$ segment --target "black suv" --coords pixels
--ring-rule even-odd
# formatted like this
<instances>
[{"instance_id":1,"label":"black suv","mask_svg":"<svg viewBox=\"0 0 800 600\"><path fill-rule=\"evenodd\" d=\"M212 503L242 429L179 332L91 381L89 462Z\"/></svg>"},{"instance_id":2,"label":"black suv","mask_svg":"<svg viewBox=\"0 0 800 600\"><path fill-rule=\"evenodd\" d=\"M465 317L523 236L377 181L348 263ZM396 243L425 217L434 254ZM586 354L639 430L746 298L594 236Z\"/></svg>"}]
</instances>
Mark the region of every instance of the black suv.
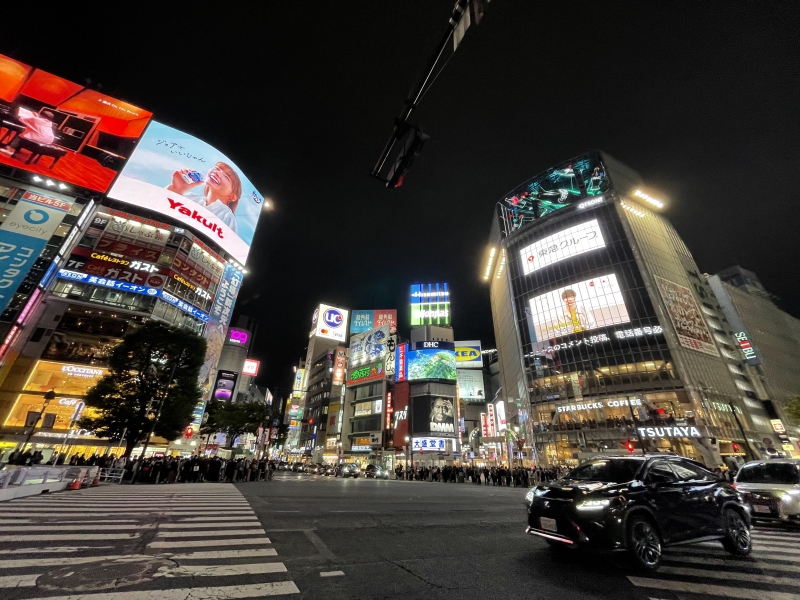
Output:
<instances>
[{"instance_id":1,"label":"black suv","mask_svg":"<svg viewBox=\"0 0 800 600\"><path fill-rule=\"evenodd\" d=\"M528 534L541 536L553 547L584 547L603 550L628 550L637 566L646 570L655 570L660 566L663 546L719 539L729 553L742 556L750 554L752 547L750 532L750 512L734 488L698 463L675 455L654 454L628 457L600 457L580 465L561 478L532 488L525 496L528 514Z\"/></svg>"}]
</instances>

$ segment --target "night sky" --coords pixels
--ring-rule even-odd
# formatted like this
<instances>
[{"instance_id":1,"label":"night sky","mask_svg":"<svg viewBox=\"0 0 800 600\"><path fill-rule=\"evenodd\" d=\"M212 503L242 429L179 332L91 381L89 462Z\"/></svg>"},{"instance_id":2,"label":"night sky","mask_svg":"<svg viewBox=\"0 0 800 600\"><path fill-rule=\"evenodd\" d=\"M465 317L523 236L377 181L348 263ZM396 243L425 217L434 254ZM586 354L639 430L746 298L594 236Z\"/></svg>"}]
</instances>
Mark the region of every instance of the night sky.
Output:
<instances>
[{"instance_id":1,"label":"night sky","mask_svg":"<svg viewBox=\"0 0 800 600\"><path fill-rule=\"evenodd\" d=\"M482 338L485 348L494 346L488 293L479 275L495 202L515 186L548 167L590 149L601 148L638 171L669 200L666 212L706 273L736 264L754 270L787 311L800 317L797 229L800 197L800 2L594 2L552 3L493 0L480 26L473 26L413 116L432 138L400 189L390 191L368 176L416 75L445 28L453 0L346 2L201 2L128 5L124 3L28 4L29 9L4 7L0 52L78 82L100 82L103 92L153 111L156 119L204 139L230 156L277 207L259 225L237 311L261 319L254 356L263 362L259 384L287 387L292 367L305 352L312 311L320 301L349 308L399 308L401 334L408 330L408 284L448 280L451 288L456 339Z\"/></svg>"}]
</instances>

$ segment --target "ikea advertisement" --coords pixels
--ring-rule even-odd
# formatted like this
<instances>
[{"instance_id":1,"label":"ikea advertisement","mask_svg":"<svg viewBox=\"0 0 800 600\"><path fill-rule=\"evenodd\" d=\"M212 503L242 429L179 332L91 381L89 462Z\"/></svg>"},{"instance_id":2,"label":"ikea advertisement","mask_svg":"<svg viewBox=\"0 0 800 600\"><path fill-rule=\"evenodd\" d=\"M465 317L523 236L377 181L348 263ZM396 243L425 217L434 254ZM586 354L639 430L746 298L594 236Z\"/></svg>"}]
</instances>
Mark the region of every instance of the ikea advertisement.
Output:
<instances>
[{"instance_id":1,"label":"ikea advertisement","mask_svg":"<svg viewBox=\"0 0 800 600\"><path fill-rule=\"evenodd\" d=\"M221 247L239 262L245 264L264 202L264 198L230 158L203 141L154 120L147 129L125 167L108 193L110 198L142 207L172 218Z\"/></svg>"},{"instance_id":2,"label":"ikea advertisement","mask_svg":"<svg viewBox=\"0 0 800 600\"><path fill-rule=\"evenodd\" d=\"M419 350L412 350L408 352L405 358L407 365L407 379L410 381L424 379L439 379L456 381L457 377L455 352L453 350L431 349L423 349Z\"/></svg>"},{"instance_id":3,"label":"ikea advertisement","mask_svg":"<svg viewBox=\"0 0 800 600\"><path fill-rule=\"evenodd\" d=\"M6 309L13 295L25 278L71 207L73 203L26 190L0 226L0 314Z\"/></svg>"},{"instance_id":4,"label":"ikea advertisement","mask_svg":"<svg viewBox=\"0 0 800 600\"><path fill-rule=\"evenodd\" d=\"M579 333L613 325L631 322L616 277L614 273L574 283L530 299L531 313L536 339L531 341L542 341L575 333Z\"/></svg>"},{"instance_id":5,"label":"ikea advertisement","mask_svg":"<svg viewBox=\"0 0 800 600\"><path fill-rule=\"evenodd\" d=\"M481 342L478 340L471 340L469 341L455 341L455 348L457 367L460 369L483 369L482 351Z\"/></svg>"}]
</instances>

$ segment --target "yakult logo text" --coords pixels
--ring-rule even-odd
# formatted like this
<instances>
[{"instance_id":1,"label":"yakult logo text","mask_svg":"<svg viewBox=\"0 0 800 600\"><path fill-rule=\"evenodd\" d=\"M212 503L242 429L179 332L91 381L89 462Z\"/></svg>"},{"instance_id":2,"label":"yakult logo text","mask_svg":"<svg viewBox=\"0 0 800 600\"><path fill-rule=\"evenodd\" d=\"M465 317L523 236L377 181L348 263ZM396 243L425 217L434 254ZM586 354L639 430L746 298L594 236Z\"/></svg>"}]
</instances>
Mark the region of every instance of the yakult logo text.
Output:
<instances>
[{"instance_id":1,"label":"yakult logo text","mask_svg":"<svg viewBox=\"0 0 800 600\"><path fill-rule=\"evenodd\" d=\"M195 210L191 210L188 208L181 202L168 198L171 209L176 210L180 213L191 218L217 234L220 239L224 239L222 229L215 223L211 223L204 217Z\"/></svg>"}]
</instances>

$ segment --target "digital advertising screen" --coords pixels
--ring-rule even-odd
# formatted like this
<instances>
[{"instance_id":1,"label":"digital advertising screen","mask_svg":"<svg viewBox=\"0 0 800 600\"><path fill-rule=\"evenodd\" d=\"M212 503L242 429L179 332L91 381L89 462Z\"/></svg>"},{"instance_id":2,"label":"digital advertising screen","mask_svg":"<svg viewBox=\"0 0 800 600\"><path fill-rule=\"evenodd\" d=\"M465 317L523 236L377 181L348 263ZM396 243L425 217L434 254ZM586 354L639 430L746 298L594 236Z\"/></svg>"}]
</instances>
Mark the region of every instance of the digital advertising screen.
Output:
<instances>
[{"instance_id":1,"label":"digital advertising screen","mask_svg":"<svg viewBox=\"0 0 800 600\"><path fill-rule=\"evenodd\" d=\"M457 379L455 351L451 350L431 349L424 349L420 350L412 350L408 351L405 358L407 365L407 380L411 381L422 379L442 379L455 381Z\"/></svg>"},{"instance_id":2,"label":"digital advertising screen","mask_svg":"<svg viewBox=\"0 0 800 600\"><path fill-rule=\"evenodd\" d=\"M214 388L213 397L214 400L225 401L231 400L235 391L238 375L236 372L224 370L219 370Z\"/></svg>"},{"instance_id":3,"label":"digital advertising screen","mask_svg":"<svg viewBox=\"0 0 800 600\"><path fill-rule=\"evenodd\" d=\"M563 230L540 240L520 250L522 274L528 275L540 269L574 256L597 249L605 247L605 242L596 219Z\"/></svg>"},{"instance_id":4,"label":"digital advertising screen","mask_svg":"<svg viewBox=\"0 0 800 600\"><path fill-rule=\"evenodd\" d=\"M486 401L485 388L482 370L474 369L467 369L457 368L457 383L459 391L459 397L467 403L478 403Z\"/></svg>"},{"instance_id":5,"label":"digital advertising screen","mask_svg":"<svg viewBox=\"0 0 800 600\"><path fill-rule=\"evenodd\" d=\"M450 291L447 283L431 283L427 284L412 284L410 292L411 315L410 326L424 325L436 325L445 326L451 324L450 301Z\"/></svg>"},{"instance_id":6,"label":"digital advertising screen","mask_svg":"<svg viewBox=\"0 0 800 600\"><path fill-rule=\"evenodd\" d=\"M556 338L561 336L588 331L608 326L629 322L630 320L617 280L614 273L574 283L530 299L531 315L535 337L532 342Z\"/></svg>"},{"instance_id":7,"label":"digital advertising screen","mask_svg":"<svg viewBox=\"0 0 800 600\"><path fill-rule=\"evenodd\" d=\"M64 182L105 193L134 150L152 116L150 112L0 54L0 163L35 173Z\"/></svg>"},{"instance_id":8,"label":"digital advertising screen","mask_svg":"<svg viewBox=\"0 0 800 600\"><path fill-rule=\"evenodd\" d=\"M455 398L440 396L419 396L412 398L412 432L415 436L419 434L428 435L438 435L444 437L455 437L456 433L455 420Z\"/></svg>"},{"instance_id":9,"label":"digital advertising screen","mask_svg":"<svg viewBox=\"0 0 800 600\"><path fill-rule=\"evenodd\" d=\"M245 263L264 202L263 197L233 161L218 150L199 139L153 120L109 193L110 198L140 206L170 217L213 242L231 254L241 264Z\"/></svg>"}]
</instances>

